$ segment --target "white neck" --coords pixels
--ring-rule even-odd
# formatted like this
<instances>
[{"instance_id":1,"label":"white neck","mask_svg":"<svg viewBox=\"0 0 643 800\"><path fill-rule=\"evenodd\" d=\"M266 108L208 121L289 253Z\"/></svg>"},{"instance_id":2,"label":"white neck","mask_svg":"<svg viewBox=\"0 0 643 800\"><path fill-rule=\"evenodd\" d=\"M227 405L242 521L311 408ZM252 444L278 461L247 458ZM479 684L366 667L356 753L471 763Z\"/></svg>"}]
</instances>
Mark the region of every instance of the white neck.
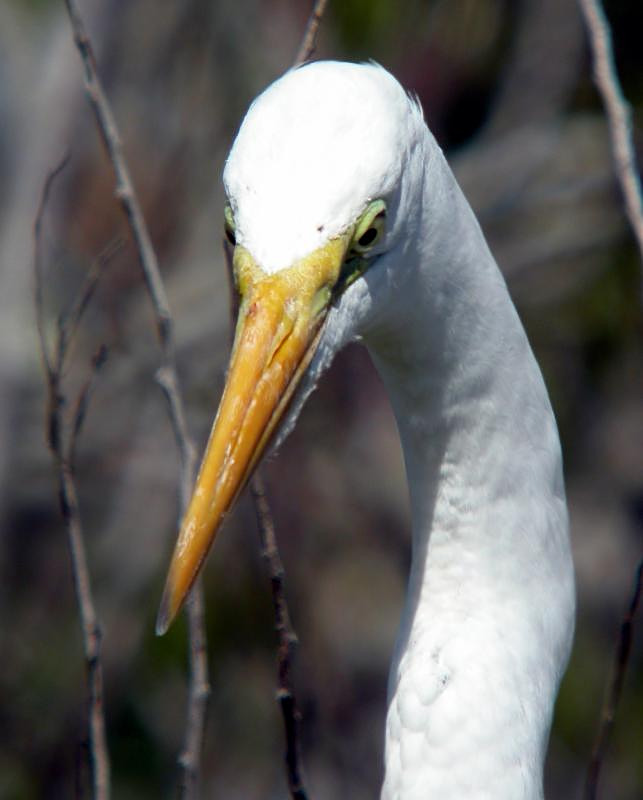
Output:
<instances>
[{"instance_id":1,"label":"white neck","mask_svg":"<svg viewBox=\"0 0 643 800\"><path fill-rule=\"evenodd\" d=\"M471 211L440 154L439 177L451 198L446 209L452 225L426 220L436 229L449 230L454 240L435 244L436 252L449 253L448 280L436 285L435 253L418 253L421 263L403 294L416 297L414 317L409 318L408 304L401 302L399 319L389 307L385 334L365 337L391 398L405 454L413 521L413 551L408 593L390 674L385 753L385 780L382 796L385 800L466 799L536 800L542 797L542 769L556 691L568 656L573 628L574 592L558 434L543 380L503 281ZM431 175L431 191L436 192L436 174Z\"/></svg>"}]
</instances>

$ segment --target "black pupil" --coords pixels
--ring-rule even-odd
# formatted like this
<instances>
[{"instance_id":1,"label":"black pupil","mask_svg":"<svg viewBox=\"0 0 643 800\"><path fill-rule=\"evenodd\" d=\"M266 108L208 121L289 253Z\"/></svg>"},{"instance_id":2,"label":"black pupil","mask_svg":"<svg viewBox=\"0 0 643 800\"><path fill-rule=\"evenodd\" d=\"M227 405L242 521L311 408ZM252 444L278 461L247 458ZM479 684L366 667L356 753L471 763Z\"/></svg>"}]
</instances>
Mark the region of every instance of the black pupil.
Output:
<instances>
[{"instance_id":1,"label":"black pupil","mask_svg":"<svg viewBox=\"0 0 643 800\"><path fill-rule=\"evenodd\" d=\"M371 227L366 230L358 240L358 244L363 247L367 247L369 245L373 243L377 236L378 231L375 227Z\"/></svg>"},{"instance_id":2,"label":"black pupil","mask_svg":"<svg viewBox=\"0 0 643 800\"><path fill-rule=\"evenodd\" d=\"M236 243L236 238L233 229L229 225L225 225L225 234L227 239L230 244L234 246Z\"/></svg>"}]
</instances>

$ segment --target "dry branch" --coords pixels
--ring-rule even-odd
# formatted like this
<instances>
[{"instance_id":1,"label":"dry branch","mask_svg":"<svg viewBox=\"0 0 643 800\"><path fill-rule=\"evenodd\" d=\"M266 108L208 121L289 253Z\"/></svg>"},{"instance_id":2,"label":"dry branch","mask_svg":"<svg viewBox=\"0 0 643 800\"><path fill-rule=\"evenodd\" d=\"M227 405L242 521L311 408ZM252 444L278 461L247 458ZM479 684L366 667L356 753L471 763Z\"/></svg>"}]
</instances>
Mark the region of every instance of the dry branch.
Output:
<instances>
[{"instance_id":1,"label":"dry branch","mask_svg":"<svg viewBox=\"0 0 643 800\"><path fill-rule=\"evenodd\" d=\"M299 735L299 725L301 718L294 693L291 672L291 663L298 640L291 623L285 592L284 578L285 574L276 539L274 524L266 497L262 478L258 472L251 481L251 491L255 507L260 538L262 555L267 565L270 577L275 626L278 637L278 684L276 697L281 709L284 726L286 745L285 759L288 787L292 800L307 800L308 795L303 784Z\"/></svg>"},{"instance_id":2,"label":"dry branch","mask_svg":"<svg viewBox=\"0 0 643 800\"><path fill-rule=\"evenodd\" d=\"M55 463L59 485L59 499L68 539L73 579L80 619L87 676L87 695L90 767L93 800L107 800L110 796L110 768L103 703L103 677L101 655L101 631L92 596L90 577L74 473L76 443L85 417L94 380L106 359L106 349L102 346L93 358L90 373L80 391L71 414L64 414L69 404L62 383L68 346L76 331L94 290L103 266L115 251L112 247L92 265L84 284L69 313L59 318L53 347L48 343L45 331L45 316L43 296L42 224L51 186L68 161L67 156L46 178L34 225L34 258L36 318L47 389L46 422L47 442Z\"/></svg>"},{"instance_id":3,"label":"dry branch","mask_svg":"<svg viewBox=\"0 0 643 800\"><path fill-rule=\"evenodd\" d=\"M613 727L617 709L620 699L631 650L635 617L640 603L643 575L643 559L637 567L632 595L622 620L618 639L614 652L614 661L612 666L611 675L602 709L600 722L587 773L583 796L584 800L596 800L601 767L604 761Z\"/></svg>"},{"instance_id":4,"label":"dry branch","mask_svg":"<svg viewBox=\"0 0 643 800\"><path fill-rule=\"evenodd\" d=\"M579 0L580 6L587 29L594 65L594 78L603 101L608 121L616 174L624 199L626 212L638 245L641 261L643 267L643 198L632 137L631 109L622 92L615 64L612 43L611 30L600 0Z\"/></svg>"},{"instance_id":5,"label":"dry branch","mask_svg":"<svg viewBox=\"0 0 643 800\"><path fill-rule=\"evenodd\" d=\"M293 66L301 64L308 60L313 54L315 49L317 32L327 4L327 0L316 0L305 30L300 47L296 56Z\"/></svg>"},{"instance_id":6,"label":"dry branch","mask_svg":"<svg viewBox=\"0 0 643 800\"><path fill-rule=\"evenodd\" d=\"M643 198L632 135L631 109L623 93L618 76L613 51L611 29L600 0L578 0L587 31L593 60L594 79L602 99L608 122L616 175L624 198L625 210L634 234L643 267ZM597 796L599 774L606 754L618 704L620 699L631 648L634 618L640 601L643 561L637 568L634 589L630 603L622 622L619 638L615 650L612 672L602 710L600 723L587 772L583 796L585 800L594 800Z\"/></svg>"},{"instance_id":7,"label":"dry branch","mask_svg":"<svg viewBox=\"0 0 643 800\"><path fill-rule=\"evenodd\" d=\"M75 43L79 52L84 69L85 89L115 176L115 193L124 211L134 240L142 272L153 307L161 352L162 364L157 376L168 401L168 411L180 456L180 514L184 513L194 480L196 461L195 449L187 430L186 417L177 374L171 316L164 286L151 240L123 152L117 126L111 108L99 79L93 49L75 0L66 0ZM209 690L202 590L197 581L187 607L190 648L190 669L188 703L183 749L178 760L182 767L181 794L187 800L197 798L206 707Z\"/></svg>"}]
</instances>

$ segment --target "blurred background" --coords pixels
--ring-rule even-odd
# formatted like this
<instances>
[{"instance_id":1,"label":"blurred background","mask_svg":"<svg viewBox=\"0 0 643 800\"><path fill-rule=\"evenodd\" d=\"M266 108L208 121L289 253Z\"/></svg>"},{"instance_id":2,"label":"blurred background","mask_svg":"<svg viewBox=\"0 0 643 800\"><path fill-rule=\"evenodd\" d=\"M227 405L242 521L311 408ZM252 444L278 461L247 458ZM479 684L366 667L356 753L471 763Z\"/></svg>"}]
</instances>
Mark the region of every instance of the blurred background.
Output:
<instances>
[{"instance_id":1,"label":"blurred background","mask_svg":"<svg viewBox=\"0 0 643 800\"><path fill-rule=\"evenodd\" d=\"M162 639L154 638L154 620L177 527L177 454L155 373L160 363L152 315L121 211L113 197L113 179L83 93L81 68L61 1L7 0L0 5L0 652L0 797L13 798L87 797L84 661L67 545L56 497L56 480L44 437L44 387L33 312L33 221L45 176L67 151L70 161L54 185L43 227L46 314L50 324L69 306L93 260L120 236L126 245L110 260L79 332L65 378L72 399L99 344L109 349L78 447L77 478L94 594L104 634L105 699L115 798L175 797L186 699L187 655L183 620ZM550 388L563 440L578 586L579 613L574 653L560 694L547 768L549 799L579 797L616 638L643 546L643 393L640 265L613 174L605 117L591 80L591 65L576 0L331 0L320 30L316 58L376 59L419 95L427 118L476 211L507 279ZM386 675L409 563L409 512L400 450L389 404L365 351L355 345L340 355L312 398L281 454L264 469L287 573L287 592L300 644L295 669L308 786L315 798L375 798L381 781ZM298 0L165 0L87 0L81 4L161 265L174 317L180 373L193 434L202 447L221 391L228 344L228 299L222 251L221 164L251 98L291 65L312 4ZM275 647L269 585L259 554L253 508L245 496L220 537L205 572L211 694L205 744L203 796L249 800L285 797L281 716L274 701ZM602 798L643 797L643 634L640 622L602 781ZM632 105L641 164L643 105L643 4L629 0L607 0L620 77Z\"/></svg>"}]
</instances>

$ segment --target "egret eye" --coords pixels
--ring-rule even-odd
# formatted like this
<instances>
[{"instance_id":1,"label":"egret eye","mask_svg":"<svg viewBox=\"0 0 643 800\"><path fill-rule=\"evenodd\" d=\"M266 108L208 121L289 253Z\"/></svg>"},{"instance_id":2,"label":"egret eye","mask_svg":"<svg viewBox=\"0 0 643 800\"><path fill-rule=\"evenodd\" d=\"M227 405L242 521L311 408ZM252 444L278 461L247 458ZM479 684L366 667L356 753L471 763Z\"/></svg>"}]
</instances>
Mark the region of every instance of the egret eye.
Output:
<instances>
[{"instance_id":1,"label":"egret eye","mask_svg":"<svg viewBox=\"0 0 643 800\"><path fill-rule=\"evenodd\" d=\"M359 239L357 243L360 247L364 248L369 246L373 244L377 238L379 234L379 230L375 227L371 226Z\"/></svg>"},{"instance_id":2,"label":"egret eye","mask_svg":"<svg viewBox=\"0 0 643 800\"><path fill-rule=\"evenodd\" d=\"M364 255L368 253L380 240L385 228L386 206L383 200L378 200L371 203L367 208L356 227L350 252L354 254Z\"/></svg>"},{"instance_id":3,"label":"egret eye","mask_svg":"<svg viewBox=\"0 0 643 800\"><path fill-rule=\"evenodd\" d=\"M226 238L230 245L234 247L236 243L235 223L233 213L230 205L226 204L224 211L224 231Z\"/></svg>"}]
</instances>

